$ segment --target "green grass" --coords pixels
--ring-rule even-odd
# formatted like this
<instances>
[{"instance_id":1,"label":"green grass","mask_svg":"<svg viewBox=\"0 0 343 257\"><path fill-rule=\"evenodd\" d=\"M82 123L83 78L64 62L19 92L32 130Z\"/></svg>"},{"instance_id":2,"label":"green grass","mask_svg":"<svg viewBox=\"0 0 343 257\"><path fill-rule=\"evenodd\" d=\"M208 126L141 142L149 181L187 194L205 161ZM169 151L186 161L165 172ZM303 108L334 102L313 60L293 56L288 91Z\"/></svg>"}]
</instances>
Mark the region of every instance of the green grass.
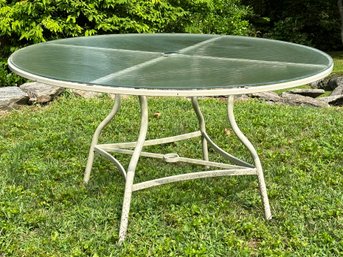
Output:
<instances>
[{"instance_id":1,"label":"green grass","mask_svg":"<svg viewBox=\"0 0 343 257\"><path fill-rule=\"evenodd\" d=\"M334 52L331 52L329 53L333 59L334 61L334 65L333 74L342 75L343 73L343 51L338 51Z\"/></svg>"},{"instance_id":2,"label":"green grass","mask_svg":"<svg viewBox=\"0 0 343 257\"><path fill-rule=\"evenodd\" d=\"M256 178L247 176L207 179L172 184L133 193L127 239L121 247L117 245L124 181L115 168L107 160L97 157L89 185L83 187L82 180L89 146L94 129L111 108L111 100L106 97L92 100L63 96L47 107L26 107L0 118L0 256L342 256L343 252L343 132L343 108L318 108L271 105L252 100L237 103L235 107L237 122L256 147L263 163L270 201L274 218L268 222L263 219L263 210L259 196ZM197 121L188 99L167 99L149 98L149 138L178 134L197 129ZM225 102L218 99L201 99L200 103L206 116L209 134L225 149L250 161L249 155L232 134L224 131L228 128ZM123 106L115 121L104 131L101 142L135 140L139 126L137 113L138 105L135 97L123 100ZM142 158L138 166L136 182L159 176L199 170L199 167L180 164L166 164L160 161ZM187 144L183 142L150 148L155 151L180 153L187 156L200 157L201 153L198 140L194 139ZM126 166L129 160L127 156L117 155ZM211 160L217 160L217 156L211 151ZM157 112L161 113L159 119L153 115Z\"/></svg>"}]
</instances>

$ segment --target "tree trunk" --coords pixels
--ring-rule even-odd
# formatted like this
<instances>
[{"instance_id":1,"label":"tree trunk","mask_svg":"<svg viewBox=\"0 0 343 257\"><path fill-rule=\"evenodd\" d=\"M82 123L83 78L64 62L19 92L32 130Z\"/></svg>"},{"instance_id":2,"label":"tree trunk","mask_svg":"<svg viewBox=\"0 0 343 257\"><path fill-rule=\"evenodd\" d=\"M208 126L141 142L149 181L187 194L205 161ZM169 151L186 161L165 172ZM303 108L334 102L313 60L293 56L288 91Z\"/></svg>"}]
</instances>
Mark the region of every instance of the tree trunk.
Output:
<instances>
[{"instance_id":1,"label":"tree trunk","mask_svg":"<svg viewBox=\"0 0 343 257\"><path fill-rule=\"evenodd\" d=\"M337 3L340 16L341 24L341 40L343 44L343 2L342 0L338 0L338 2Z\"/></svg>"}]
</instances>

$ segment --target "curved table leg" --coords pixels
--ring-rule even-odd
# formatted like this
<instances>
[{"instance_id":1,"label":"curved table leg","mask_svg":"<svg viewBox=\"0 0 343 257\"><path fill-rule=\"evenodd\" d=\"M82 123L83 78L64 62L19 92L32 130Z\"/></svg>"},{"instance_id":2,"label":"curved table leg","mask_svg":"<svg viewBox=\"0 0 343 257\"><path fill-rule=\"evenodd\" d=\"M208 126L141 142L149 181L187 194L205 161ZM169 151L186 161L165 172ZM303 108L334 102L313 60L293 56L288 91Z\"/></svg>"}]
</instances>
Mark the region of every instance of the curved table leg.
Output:
<instances>
[{"instance_id":1,"label":"curved table leg","mask_svg":"<svg viewBox=\"0 0 343 257\"><path fill-rule=\"evenodd\" d=\"M119 243L123 242L125 238L127 230L128 224L128 218L129 214L133 183L134 181L135 171L146 137L148 126L148 119L147 100L145 96L139 96L140 103L141 109L141 125L137 142L129 164L127 171L125 188L121 219L119 235Z\"/></svg>"},{"instance_id":2,"label":"curved table leg","mask_svg":"<svg viewBox=\"0 0 343 257\"><path fill-rule=\"evenodd\" d=\"M200 109L198 102L197 97L192 97L192 105L195 112L197 116L199 123L200 130L202 134L202 146L203 156L203 160L208 161L209 159L208 153L208 149L207 140L205 136L207 134L206 131L205 121Z\"/></svg>"},{"instance_id":3,"label":"curved table leg","mask_svg":"<svg viewBox=\"0 0 343 257\"><path fill-rule=\"evenodd\" d=\"M120 108L121 101L121 96L117 94L116 96L115 94L115 102L113 107L111 111L105 119L100 123L95 132L93 136L89 152L89 154L85 171L84 176L84 183L88 183L89 182L91 170L93 165L94 157L94 149L98 142L98 139L100 134L103 129L114 117L119 110Z\"/></svg>"},{"instance_id":4,"label":"curved table leg","mask_svg":"<svg viewBox=\"0 0 343 257\"><path fill-rule=\"evenodd\" d=\"M234 96L229 96L228 99L228 115L229 121L234 132L241 141L247 148L249 150L254 161L257 174L260 192L261 195L264 208L264 212L265 218L266 219L268 220L272 218L267 191L265 183L263 171L261 163L257 153L255 149L251 143L241 131L238 126L235 120L234 114L233 112Z\"/></svg>"}]
</instances>

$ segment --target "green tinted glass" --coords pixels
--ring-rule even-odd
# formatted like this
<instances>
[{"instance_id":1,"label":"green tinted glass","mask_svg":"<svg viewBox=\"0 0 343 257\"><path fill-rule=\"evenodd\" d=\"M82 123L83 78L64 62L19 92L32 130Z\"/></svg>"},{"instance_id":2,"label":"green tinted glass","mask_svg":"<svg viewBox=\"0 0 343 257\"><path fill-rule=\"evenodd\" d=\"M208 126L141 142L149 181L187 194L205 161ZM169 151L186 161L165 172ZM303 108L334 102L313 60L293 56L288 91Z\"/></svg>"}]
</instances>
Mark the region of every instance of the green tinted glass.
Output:
<instances>
[{"instance_id":1,"label":"green tinted glass","mask_svg":"<svg viewBox=\"0 0 343 257\"><path fill-rule=\"evenodd\" d=\"M315 49L285 42L246 37L210 35L178 34L129 34L125 35L111 35L65 39L47 42L24 48L14 53L10 59L10 64L21 70L35 75L58 80L115 87L143 88L152 89L211 89L215 88L254 87L292 81L313 76L326 70L332 66L332 61L329 56Z\"/></svg>"}]
</instances>

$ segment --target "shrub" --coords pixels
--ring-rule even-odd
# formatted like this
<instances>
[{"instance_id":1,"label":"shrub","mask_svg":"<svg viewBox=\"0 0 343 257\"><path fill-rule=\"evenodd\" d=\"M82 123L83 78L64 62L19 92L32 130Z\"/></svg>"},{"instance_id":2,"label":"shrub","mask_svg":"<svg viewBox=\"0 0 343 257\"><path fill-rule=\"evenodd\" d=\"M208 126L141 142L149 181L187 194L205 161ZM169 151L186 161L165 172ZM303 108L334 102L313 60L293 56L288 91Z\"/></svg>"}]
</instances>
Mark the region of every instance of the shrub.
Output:
<instances>
[{"instance_id":1,"label":"shrub","mask_svg":"<svg viewBox=\"0 0 343 257\"><path fill-rule=\"evenodd\" d=\"M7 46L2 51L6 53L13 51L13 47L23 46L28 43L36 43L57 38L110 33L128 33L136 32L140 33L155 32L185 32L208 33L247 34L248 30L248 22L244 20L249 10L239 4L240 0L149 0L106 0L98 1L88 0L84 1L72 0L38 0L18 1L0 0L0 36L2 44Z\"/></svg>"},{"instance_id":2,"label":"shrub","mask_svg":"<svg viewBox=\"0 0 343 257\"><path fill-rule=\"evenodd\" d=\"M341 22L337 4L337 0L304 0L300 1L288 0L242 0L242 3L253 7L254 13L250 18L251 23L255 28L260 36L295 42L312 46L328 51L338 50L342 48L342 44L340 36L340 32Z\"/></svg>"},{"instance_id":3,"label":"shrub","mask_svg":"<svg viewBox=\"0 0 343 257\"><path fill-rule=\"evenodd\" d=\"M183 32L202 33L248 34L250 24L244 19L250 10L240 4L240 0L112 0L102 0L98 1L88 0L81 1L77 0L28 0L22 1L0 0L0 58L6 58L15 50L26 45L54 39L79 36L88 36L98 34L123 33ZM0 69L5 72L0 81L0 85L6 85L12 82L6 80L6 65L2 65Z\"/></svg>"},{"instance_id":4,"label":"shrub","mask_svg":"<svg viewBox=\"0 0 343 257\"><path fill-rule=\"evenodd\" d=\"M183 16L184 21L181 25L183 28L183 32L200 33L207 33L243 35L249 34L250 30L249 22L245 19L250 15L252 11L250 7L247 7L240 4L240 0L174 0L170 3L181 7L188 12L189 15Z\"/></svg>"},{"instance_id":5,"label":"shrub","mask_svg":"<svg viewBox=\"0 0 343 257\"><path fill-rule=\"evenodd\" d=\"M88 0L84 1L72 0L42 0L20 1L10 1L0 0L0 34L2 41L13 47L20 46L30 43L36 43L56 38L109 33L148 32L159 32L179 18L185 15L185 11L178 7L174 7L164 0L147 1L137 0L126 1L124 0L108 0L98 1Z\"/></svg>"},{"instance_id":6,"label":"shrub","mask_svg":"<svg viewBox=\"0 0 343 257\"><path fill-rule=\"evenodd\" d=\"M13 73L9 72L9 70L7 64L6 59L4 59L0 58L0 87L13 86L15 86L21 84L25 81L24 79L18 76Z\"/></svg>"}]
</instances>

